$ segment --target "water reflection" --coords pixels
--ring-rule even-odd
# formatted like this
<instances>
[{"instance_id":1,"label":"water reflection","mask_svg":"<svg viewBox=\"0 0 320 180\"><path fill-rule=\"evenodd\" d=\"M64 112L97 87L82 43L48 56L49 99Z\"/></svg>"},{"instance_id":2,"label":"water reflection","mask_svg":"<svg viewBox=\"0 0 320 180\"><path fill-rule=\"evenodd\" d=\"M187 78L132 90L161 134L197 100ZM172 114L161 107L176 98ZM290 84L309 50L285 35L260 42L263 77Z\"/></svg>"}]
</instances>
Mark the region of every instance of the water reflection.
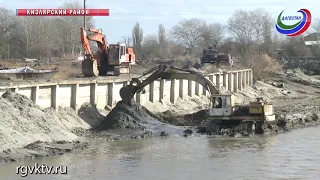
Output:
<instances>
[{"instance_id":1,"label":"water reflection","mask_svg":"<svg viewBox=\"0 0 320 180\"><path fill-rule=\"evenodd\" d=\"M317 179L320 175L320 153L318 150L320 147L320 133L319 128L309 128L275 136L264 137L236 138L208 138L204 136L198 137L176 137L107 142L102 144L98 147L75 153L55 157L39 159L32 161L19 162L0 166L0 179L22 179L14 173L16 165L31 165L35 162L51 165L57 164L62 165L75 166L69 170L67 175L41 176L41 179L47 180L52 179L61 179L76 180L80 179L91 180L100 180L108 179L125 180L129 179L134 180L167 179L200 179L204 180L221 179L286 179L290 178L297 179ZM39 179L39 175L29 176L23 179Z\"/></svg>"}]
</instances>

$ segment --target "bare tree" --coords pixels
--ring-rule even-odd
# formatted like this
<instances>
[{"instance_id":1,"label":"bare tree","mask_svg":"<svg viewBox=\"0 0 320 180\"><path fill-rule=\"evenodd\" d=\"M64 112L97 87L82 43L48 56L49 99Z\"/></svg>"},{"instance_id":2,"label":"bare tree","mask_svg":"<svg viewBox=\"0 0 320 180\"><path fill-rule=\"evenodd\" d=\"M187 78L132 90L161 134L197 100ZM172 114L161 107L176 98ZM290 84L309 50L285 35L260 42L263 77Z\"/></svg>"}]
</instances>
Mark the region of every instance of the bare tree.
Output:
<instances>
[{"instance_id":1,"label":"bare tree","mask_svg":"<svg viewBox=\"0 0 320 180\"><path fill-rule=\"evenodd\" d=\"M313 22L312 23L312 27L315 32L316 33L320 34L320 18L319 17L312 20Z\"/></svg>"},{"instance_id":2,"label":"bare tree","mask_svg":"<svg viewBox=\"0 0 320 180\"><path fill-rule=\"evenodd\" d=\"M158 42L158 37L155 35L150 35L146 37L145 37L143 42L142 45L144 57L149 58L159 58L161 55L161 51L160 53L159 48L160 44Z\"/></svg>"},{"instance_id":3,"label":"bare tree","mask_svg":"<svg viewBox=\"0 0 320 180\"><path fill-rule=\"evenodd\" d=\"M10 37L12 36L12 32L15 27L15 18L12 12L4 8L0 8L0 48L0 58L2 57L6 57L10 56Z\"/></svg>"},{"instance_id":4,"label":"bare tree","mask_svg":"<svg viewBox=\"0 0 320 180\"><path fill-rule=\"evenodd\" d=\"M137 22L135 26L133 27L132 34L133 45L134 49L136 52L137 59L138 58L142 58L142 47L143 35L143 31L140 27L139 23Z\"/></svg>"},{"instance_id":5,"label":"bare tree","mask_svg":"<svg viewBox=\"0 0 320 180\"><path fill-rule=\"evenodd\" d=\"M60 25L64 27L64 31L65 32L61 31L62 32L61 36L64 36L65 41L64 44L66 45L64 49L67 53L69 53L73 55L77 52L80 52L82 49L79 36L80 29L83 25L83 17L78 16L74 16L72 17L61 17ZM79 1L75 0L73 0L62 5L63 8L73 8L77 9L78 8L82 8L83 5ZM93 22L91 16L86 16L86 27L92 27Z\"/></svg>"},{"instance_id":6,"label":"bare tree","mask_svg":"<svg viewBox=\"0 0 320 180\"><path fill-rule=\"evenodd\" d=\"M258 45L260 51L260 45L265 41L263 40L271 39L271 27L270 14L265 11L261 9L255 9L257 10L249 11L238 10L228 19L228 29L233 35L236 41L240 44L242 48L238 49L241 54L243 58L247 59L246 58L254 45Z\"/></svg>"},{"instance_id":7,"label":"bare tree","mask_svg":"<svg viewBox=\"0 0 320 180\"><path fill-rule=\"evenodd\" d=\"M203 44L205 47L212 46L215 48L217 48L220 44L224 36L225 31L225 27L222 25L218 23L214 23L214 24L205 25L202 32Z\"/></svg>"},{"instance_id":8,"label":"bare tree","mask_svg":"<svg viewBox=\"0 0 320 180\"><path fill-rule=\"evenodd\" d=\"M125 43L127 47L131 47L132 45L132 37L128 36L122 36L122 40L124 44Z\"/></svg>"},{"instance_id":9,"label":"bare tree","mask_svg":"<svg viewBox=\"0 0 320 180\"><path fill-rule=\"evenodd\" d=\"M160 55L162 58L167 57L167 48L166 35L166 31L163 25L161 24L160 23L158 31L159 47Z\"/></svg>"},{"instance_id":10,"label":"bare tree","mask_svg":"<svg viewBox=\"0 0 320 180\"><path fill-rule=\"evenodd\" d=\"M187 46L189 50L189 54L195 53L194 52L196 45L198 45L201 39L201 33L206 24L205 21L198 19L194 18L192 19L185 19L179 22L179 24L173 27L172 30L172 34L174 35L175 39L177 42Z\"/></svg>"}]
</instances>

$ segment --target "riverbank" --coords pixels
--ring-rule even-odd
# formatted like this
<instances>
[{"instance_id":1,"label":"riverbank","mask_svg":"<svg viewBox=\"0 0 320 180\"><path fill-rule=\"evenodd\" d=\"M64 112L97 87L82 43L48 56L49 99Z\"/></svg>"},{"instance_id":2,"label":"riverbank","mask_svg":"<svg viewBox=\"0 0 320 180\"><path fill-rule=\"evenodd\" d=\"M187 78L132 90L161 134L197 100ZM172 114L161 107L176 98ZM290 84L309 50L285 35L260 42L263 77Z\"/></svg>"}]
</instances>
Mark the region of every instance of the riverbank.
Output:
<instances>
[{"instance_id":1,"label":"riverbank","mask_svg":"<svg viewBox=\"0 0 320 180\"><path fill-rule=\"evenodd\" d=\"M191 136L211 133L203 130L198 134L197 126L206 126L206 121L197 121L190 119L190 115L208 107L209 100L204 96L187 97L183 99L178 99L175 105L164 101L161 103L147 103L142 106L134 102L129 106L120 101L116 107L110 112L101 112L85 103L79 110L79 116L70 108L61 108L57 111L50 109L43 109L24 96L8 91L0 98L1 104L0 110L3 121L0 124L0 141L2 146L0 148L0 162L9 162L27 158L34 158L46 156L59 155L68 152L85 149L89 146L98 146L101 142L106 141L132 138L137 139L158 136L165 136L173 135L186 137ZM279 74L272 76L263 82L258 80L253 87L248 87L237 93L233 93L236 97L236 103L241 104L245 104L253 100L258 97L263 97L267 100L273 102L274 109L277 120L272 123L265 123L262 128L260 134L280 133L289 131L296 128L308 126L314 126L319 124L320 94L320 80L312 77L301 74L301 71L297 70L283 74ZM232 93L225 90L221 90L225 93Z\"/></svg>"}]
</instances>

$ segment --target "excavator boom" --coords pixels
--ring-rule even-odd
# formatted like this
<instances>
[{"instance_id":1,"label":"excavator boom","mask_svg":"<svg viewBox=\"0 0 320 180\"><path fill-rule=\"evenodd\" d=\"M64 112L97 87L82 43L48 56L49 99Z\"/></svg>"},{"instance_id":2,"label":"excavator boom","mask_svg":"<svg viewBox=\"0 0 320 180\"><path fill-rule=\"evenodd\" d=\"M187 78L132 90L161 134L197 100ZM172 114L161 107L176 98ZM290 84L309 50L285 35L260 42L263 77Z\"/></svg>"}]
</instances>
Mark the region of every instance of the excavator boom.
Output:
<instances>
[{"instance_id":1,"label":"excavator boom","mask_svg":"<svg viewBox=\"0 0 320 180\"><path fill-rule=\"evenodd\" d=\"M138 78L133 78L130 83L130 84L120 89L120 95L123 101L129 102L134 96L137 93L141 92L144 88L146 86L156 80L160 78L161 79L182 79L191 80L196 82L200 84L207 90L212 94L221 94L219 90L220 89L217 89L213 83L204 76L198 72L193 70L186 70L178 68L173 67L169 67L165 65L160 65L158 66L153 68L147 71L141 76ZM149 74L151 74L145 80L141 81L140 79Z\"/></svg>"}]
</instances>

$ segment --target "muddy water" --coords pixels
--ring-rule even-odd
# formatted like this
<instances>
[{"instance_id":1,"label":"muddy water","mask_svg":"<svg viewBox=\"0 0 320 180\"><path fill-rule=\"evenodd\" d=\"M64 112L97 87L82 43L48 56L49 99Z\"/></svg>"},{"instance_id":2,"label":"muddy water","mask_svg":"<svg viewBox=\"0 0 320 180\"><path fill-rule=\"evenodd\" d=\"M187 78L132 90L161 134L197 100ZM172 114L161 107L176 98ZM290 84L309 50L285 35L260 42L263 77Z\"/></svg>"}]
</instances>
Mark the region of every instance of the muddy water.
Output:
<instances>
[{"instance_id":1,"label":"muddy water","mask_svg":"<svg viewBox=\"0 0 320 180\"><path fill-rule=\"evenodd\" d=\"M47 180L56 179L64 179L75 180L79 179L92 180L102 180L106 179L111 180L146 180L155 179L159 180L178 179L200 179L204 180L221 179L302 179L320 179L320 129L313 127L293 131L289 133L267 137L223 139L200 137L175 137L160 139L134 140L130 141L110 142L103 144L98 148L92 147L86 151L66 155L62 156L2 165L0 167L0 180L7 180L22 179L15 171L17 165L32 165L36 162L48 165L68 165L68 170L67 174L61 175L29 175L23 179L39 179Z\"/></svg>"}]
</instances>

